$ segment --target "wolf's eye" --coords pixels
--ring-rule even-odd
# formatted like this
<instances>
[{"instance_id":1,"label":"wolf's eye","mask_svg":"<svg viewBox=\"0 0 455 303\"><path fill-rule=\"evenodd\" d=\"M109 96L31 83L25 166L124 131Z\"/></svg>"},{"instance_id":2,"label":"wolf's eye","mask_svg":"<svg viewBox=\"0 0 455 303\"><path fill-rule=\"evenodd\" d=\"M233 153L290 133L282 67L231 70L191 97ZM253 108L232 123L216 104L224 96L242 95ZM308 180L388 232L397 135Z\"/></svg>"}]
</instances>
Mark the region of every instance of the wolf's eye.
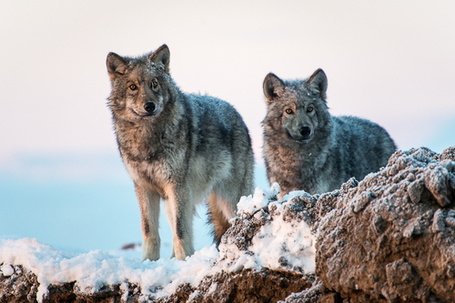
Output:
<instances>
[{"instance_id":1,"label":"wolf's eye","mask_svg":"<svg viewBox=\"0 0 455 303\"><path fill-rule=\"evenodd\" d=\"M157 90L159 84L157 79L155 78L153 79L152 80L151 86L153 90Z\"/></svg>"},{"instance_id":2,"label":"wolf's eye","mask_svg":"<svg viewBox=\"0 0 455 303\"><path fill-rule=\"evenodd\" d=\"M137 87L135 84L131 84L130 86L129 84L129 89L134 91L135 89L136 91Z\"/></svg>"},{"instance_id":3,"label":"wolf's eye","mask_svg":"<svg viewBox=\"0 0 455 303\"><path fill-rule=\"evenodd\" d=\"M288 114L293 114L293 110L289 108L284 111Z\"/></svg>"},{"instance_id":4,"label":"wolf's eye","mask_svg":"<svg viewBox=\"0 0 455 303\"><path fill-rule=\"evenodd\" d=\"M307 112L310 112L308 113L313 112L314 108L311 106L310 105L307 109Z\"/></svg>"}]
</instances>

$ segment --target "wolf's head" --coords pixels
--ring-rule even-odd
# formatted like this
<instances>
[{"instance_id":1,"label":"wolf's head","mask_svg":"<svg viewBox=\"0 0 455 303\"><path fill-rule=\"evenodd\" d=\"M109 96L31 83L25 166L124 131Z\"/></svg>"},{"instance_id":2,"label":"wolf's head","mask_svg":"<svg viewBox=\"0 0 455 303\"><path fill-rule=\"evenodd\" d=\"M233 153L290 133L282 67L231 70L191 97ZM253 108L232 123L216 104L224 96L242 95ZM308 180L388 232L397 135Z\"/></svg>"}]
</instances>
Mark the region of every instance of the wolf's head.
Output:
<instances>
[{"instance_id":1,"label":"wolf's head","mask_svg":"<svg viewBox=\"0 0 455 303\"><path fill-rule=\"evenodd\" d=\"M272 73L269 73L264 80L263 87L267 105L267 114L263 123L266 135L270 135L283 143L288 142L293 142L299 144L306 144L318 137L322 137L327 136L329 131L328 126L330 119L326 102L327 78L322 69L318 69L307 80L293 81L283 81Z\"/></svg>"},{"instance_id":2,"label":"wolf's head","mask_svg":"<svg viewBox=\"0 0 455 303\"><path fill-rule=\"evenodd\" d=\"M160 115L175 93L175 86L169 72L170 53L168 46L164 45L155 51L141 57L136 58L122 57L114 53L109 53L107 57L106 63L111 82L112 88L111 94L109 98L109 105L113 113L125 120L131 121L135 121L143 119L152 119Z\"/></svg>"}]
</instances>

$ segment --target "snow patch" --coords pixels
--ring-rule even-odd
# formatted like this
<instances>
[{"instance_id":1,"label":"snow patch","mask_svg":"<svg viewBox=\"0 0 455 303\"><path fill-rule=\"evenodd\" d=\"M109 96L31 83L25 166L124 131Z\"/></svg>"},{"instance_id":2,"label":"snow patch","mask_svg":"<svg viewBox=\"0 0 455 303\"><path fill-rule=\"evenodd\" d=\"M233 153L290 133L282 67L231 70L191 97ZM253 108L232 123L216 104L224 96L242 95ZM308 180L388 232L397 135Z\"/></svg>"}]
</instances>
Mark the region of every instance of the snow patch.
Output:
<instances>
[{"instance_id":1,"label":"snow patch","mask_svg":"<svg viewBox=\"0 0 455 303\"><path fill-rule=\"evenodd\" d=\"M9 264L5 264L1 266L0 267L0 272L3 276L8 277L14 274L14 268Z\"/></svg>"},{"instance_id":2,"label":"snow patch","mask_svg":"<svg viewBox=\"0 0 455 303\"><path fill-rule=\"evenodd\" d=\"M263 226L252 240L252 244L249 248L255 255L261 265L273 269L279 269L288 268L305 273L315 272L315 237L312 235L311 230L307 223L303 220L299 222L295 220L289 222L285 221L281 211L280 215L275 215L270 223Z\"/></svg>"},{"instance_id":3,"label":"snow patch","mask_svg":"<svg viewBox=\"0 0 455 303\"><path fill-rule=\"evenodd\" d=\"M184 261L173 259L160 259L156 261L142 261L138 259L127 259L123 257L115 257L108 253L98 250L78 255L68 255L58 251L47 245L40 243L35 239L24 238L17 240L0 240L0 259L3 263L1 269L4 275L10 273L12 269L11 265L22 265L33 272L37 277L40 285L38 290L37 299L40 303L48 292L48 285L77 281L75 286L83 293L93 293L100 290L103 286L121 284L123 290L127 293L127 282L134 283L141 287L143 294L159 297L167 296L175 292L179 285L186 283L196 286L209 271L218 257L218 253L214 245L201 249Z\"/></svg>"},{"instance_id":4,"label":"snow patch","mask_svg":"<svg viewBox=\"0 0 455 303\"><path fill-rule=\"evenodd\" d=\"M285 216L286 208L292 206L292 199L297 196L302 197L310 194L303 191L295 191L283 197L283 202L277 202L277 196L280 187L276 183L267 191L257 188L253 196L242 197L238 205L238 213L239 217L232 219L231 224L246 224L245 228L260 226L252 238L247 250L240 250L235 238L220 245L220 258L224 262L220 262L216 265L222 270L229 271L237 271L243 269L252 269L259 270L263 267L279 270L292 270L304 273L310 273L315 271L315 238L309 226L304 220L297 218L291 220Z\"/></svg>"},{"instance_id":5,"label":"snow patch","mask_svg":"<svg viewBox=\"0 0 455 303\"><path fill-rule=\"evenodd\" d=\"M267 206L271 199L276 199L279 192L279 187L278 183L274 183L268 191L258 187L255 190L253 196L242 196L240 200L237 205L237 214L240 215L243 213L252 214L261 209Z\"/></svg>"}]
</instances>

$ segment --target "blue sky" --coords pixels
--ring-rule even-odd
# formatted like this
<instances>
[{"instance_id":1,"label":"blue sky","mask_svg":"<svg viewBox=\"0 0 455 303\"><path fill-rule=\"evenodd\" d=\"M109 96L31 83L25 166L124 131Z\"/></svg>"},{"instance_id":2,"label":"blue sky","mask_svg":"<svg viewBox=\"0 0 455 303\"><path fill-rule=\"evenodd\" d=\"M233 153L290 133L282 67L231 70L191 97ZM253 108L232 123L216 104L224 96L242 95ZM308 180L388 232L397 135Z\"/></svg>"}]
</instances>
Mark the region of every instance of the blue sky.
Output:
<instances>
[{"instance_id":1,"label":"blue sky","mask_svg":"<svg viewBox=\"0 0 455 303\"><path fill-rule=\"evenodd\" d=\"M37 212L40 224L58 216L65 218L68 209L55 207L57 201L99 206L88 209L95 212L103 209L107 200L112 199L112 218L123 203L137 207L130 181L119 159L106 99L111 89L104 62L109 51L131 56L150 52L166 42L171 52L171 73L183 91L206 93L228 101L238 109L250 130L257 158L260 164L262 140L261 122L265 115L265 104L262 92L262 81L269 71L283 78L307 78L316 68L323 68L328 77L328 104L333 115L357 115L379 123L387 129L401 149L424 146L439 152L444 148L455 144L455 59L455 1L300 1L117 1L38 1L6 0L0 6L0 56L2 60L0 71L0 183L0 207L3 211L3 223L0 227L0 237L36 235L30 218L15 228L13 214L21 217L23 207L33 199L42 211L49 207L53 212ZM137 217L129 219L133 227L125 226L125 230L135 230ZM58 246L72 246L62 235ZM85 223L93 221L89 215Z\"/></svg>"}]
</instances>

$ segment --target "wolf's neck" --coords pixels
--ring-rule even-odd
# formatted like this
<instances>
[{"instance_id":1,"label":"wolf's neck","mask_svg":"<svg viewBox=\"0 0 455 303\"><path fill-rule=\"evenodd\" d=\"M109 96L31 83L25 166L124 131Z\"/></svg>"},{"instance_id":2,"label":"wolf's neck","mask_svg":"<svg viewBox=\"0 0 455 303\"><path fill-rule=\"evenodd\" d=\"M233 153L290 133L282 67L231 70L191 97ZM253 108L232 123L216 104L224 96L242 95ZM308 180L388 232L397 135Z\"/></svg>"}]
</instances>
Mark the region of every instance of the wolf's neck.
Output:
<instances>
[{"instance_id":1,"label":"wolf's neck","mask_svg":"<svg viewBox=\"0 0 455 303\"><path fill-rule=\"evenodd\" d=\"M277 157L281 158L279 162L286 162L289 164L293 164L297 167L307 166L316 168L315 170L320 168L323 165L327 158L327 150L331 147L333 139L331 135L320 140L315 144L317 142L311 142L308 144L302 144L295 142L286 142L286 145L282 144L282 143L272 139L268 146L273 150L275 150L278 152L272 153Z\"/></svg>"},{"instance_id":2,"label":"wolf's neck","mask_svg":"<svg viewBox=\"0 0 455 303\"><path fill-rule=\"evenodd\" d=\"M118 146L120 151L122 155L126 155L130 158L134 158L135 160L146 159L149 155L154 153L153 142L156 137L158 137L158 132L152 129L142 122L133 122L118 120L115 124Z\"/></svg>"},{"instance_id":3,"label":"wolf's neck","mask_svg":"<svg viewBox=\"0 0 455 303\"><path fill-rule=\"evenodd\" d=\"M119 119L114 119L114 126L116 131L118 144L121 154L137 161L148 160L164 156L170 147L169 142L169 138L179 136L185 136L182 134L176 134L181 127L178 124L177 119L171 117L175 117L175 113L166 111L173 111L174 109L167 108L165 112L161 113L160 116L154 119L146 119L135 121L130 121Z\"/></svg>"}]
</instances>

